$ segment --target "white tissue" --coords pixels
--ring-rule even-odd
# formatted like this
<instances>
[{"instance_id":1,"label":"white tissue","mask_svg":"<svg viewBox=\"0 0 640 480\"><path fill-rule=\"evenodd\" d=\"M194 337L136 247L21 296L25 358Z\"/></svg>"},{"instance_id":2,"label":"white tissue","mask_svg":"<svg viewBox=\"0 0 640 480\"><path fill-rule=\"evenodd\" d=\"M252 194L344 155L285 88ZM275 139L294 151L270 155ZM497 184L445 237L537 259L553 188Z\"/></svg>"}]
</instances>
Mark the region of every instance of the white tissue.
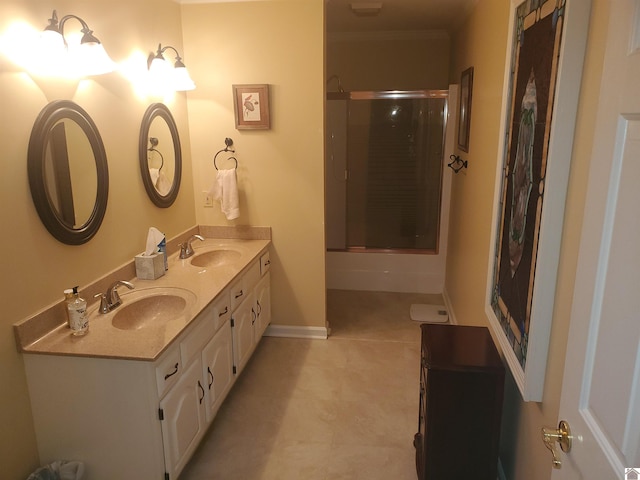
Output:
<instances>
[{"instance_id":1,"label":"white tissue","mask_svg":"<svg viewBox=\"0 0 640 480\"><path fill-rule=\"evenodd\" d=\"M145 255L151 255L154 253L159 251L158 245L163 241L165 237L164 234L154 227L150 227L148 233L146 244Z\"/></svg>"}]
</instances>

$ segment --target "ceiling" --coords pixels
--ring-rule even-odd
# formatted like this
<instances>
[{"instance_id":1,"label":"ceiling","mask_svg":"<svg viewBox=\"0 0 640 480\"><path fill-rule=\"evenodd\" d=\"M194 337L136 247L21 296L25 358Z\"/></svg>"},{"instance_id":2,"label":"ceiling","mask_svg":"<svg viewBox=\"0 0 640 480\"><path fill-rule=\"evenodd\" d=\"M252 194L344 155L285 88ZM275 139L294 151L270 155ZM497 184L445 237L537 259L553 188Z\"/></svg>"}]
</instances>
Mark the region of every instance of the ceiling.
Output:
<instances>
[{"instance_id":1,"label":"ceiling","mask_svg":"<svg viewBox=\"0 0 640 480\"><path fill-rule=\"evenodd\" d=\"M459 25L479 0L326 0L326 27L328 32L362 32L395 31L444 30L451 32ZM351 3L383 4L377 15L356 15L351 8Z\"/></svg>"}]
</instances>

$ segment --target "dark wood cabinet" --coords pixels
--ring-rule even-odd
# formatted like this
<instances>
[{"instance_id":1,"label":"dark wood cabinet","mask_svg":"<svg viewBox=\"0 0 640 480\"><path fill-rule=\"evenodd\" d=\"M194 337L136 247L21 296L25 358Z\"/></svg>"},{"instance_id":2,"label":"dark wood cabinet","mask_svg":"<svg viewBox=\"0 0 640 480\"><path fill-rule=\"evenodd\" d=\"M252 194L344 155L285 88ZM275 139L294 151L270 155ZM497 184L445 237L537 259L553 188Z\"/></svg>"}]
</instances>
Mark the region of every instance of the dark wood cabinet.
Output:
<instances>
[{"instance_id":1,"label":"dark wood cabinet","mask_svg":"<svg viewBox=\"0 0 640 480\"><path fill-rule=\"evenodd\" d=\"M419 425L414 440L416 451L416 466L419 480L458 480L470 478L477 480L496 480L500 429L504 384L504 366L487 329L483 327L450 325L422 324L420 382Z\"/></svg>"}]
</instances>

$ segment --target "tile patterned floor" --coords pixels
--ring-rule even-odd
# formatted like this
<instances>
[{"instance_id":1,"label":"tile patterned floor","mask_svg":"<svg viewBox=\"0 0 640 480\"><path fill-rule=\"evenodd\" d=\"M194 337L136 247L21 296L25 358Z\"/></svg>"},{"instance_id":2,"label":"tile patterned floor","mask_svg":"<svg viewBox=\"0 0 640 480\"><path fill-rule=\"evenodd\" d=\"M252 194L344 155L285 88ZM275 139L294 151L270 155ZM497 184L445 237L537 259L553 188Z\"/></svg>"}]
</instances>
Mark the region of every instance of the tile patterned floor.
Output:
<instances>
[{"instance_id":1,"label":"tile patterned floor","mask_svg":"<svg viewBox=\"0 0 640 480\"><path fill-rule=\"evenodd\" d=\"M415 480L414 449L412 443L417 424L419 376L419 324L410 320L409 309L411 303L442 303L439 295L361 292L330 290L328 294L327 314L331 327L331 336L327 341L264 337L225 401L201 445L180 478L186 480Z\"/></svg>"}]
</instances>

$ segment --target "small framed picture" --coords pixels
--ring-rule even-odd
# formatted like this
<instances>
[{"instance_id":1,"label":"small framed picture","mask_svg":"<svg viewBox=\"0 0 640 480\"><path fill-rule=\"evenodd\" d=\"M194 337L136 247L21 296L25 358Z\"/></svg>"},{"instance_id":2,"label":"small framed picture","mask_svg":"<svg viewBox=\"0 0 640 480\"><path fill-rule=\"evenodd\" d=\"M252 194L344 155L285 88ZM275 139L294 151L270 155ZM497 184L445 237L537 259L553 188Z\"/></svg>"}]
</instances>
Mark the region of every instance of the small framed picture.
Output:
<instances>
[{"instance_id":1,"label":"small framed picture","mask_svg":"<svg viewBox=\"0 0 640 480\"><path fill-rule=\"evenodd\" d=\"M471 114L472 88L473 86L473 67L470 67L462 72L461 76L460 93L460 99L458 134L458 147L465 152L469 152L469 138Z\"/></svg>"},{"instance_id":2,"label":"small framed picture","mask_svg":"<svg viewBox=\"0 0 640 480\"><path fill-rule=\"evenodd\" d=\"M254 84L252 85L233 85L234 110L235 114L235 123L236 129L270 129L269 89L269 84Z\"/></svg>"}]
</instances>

